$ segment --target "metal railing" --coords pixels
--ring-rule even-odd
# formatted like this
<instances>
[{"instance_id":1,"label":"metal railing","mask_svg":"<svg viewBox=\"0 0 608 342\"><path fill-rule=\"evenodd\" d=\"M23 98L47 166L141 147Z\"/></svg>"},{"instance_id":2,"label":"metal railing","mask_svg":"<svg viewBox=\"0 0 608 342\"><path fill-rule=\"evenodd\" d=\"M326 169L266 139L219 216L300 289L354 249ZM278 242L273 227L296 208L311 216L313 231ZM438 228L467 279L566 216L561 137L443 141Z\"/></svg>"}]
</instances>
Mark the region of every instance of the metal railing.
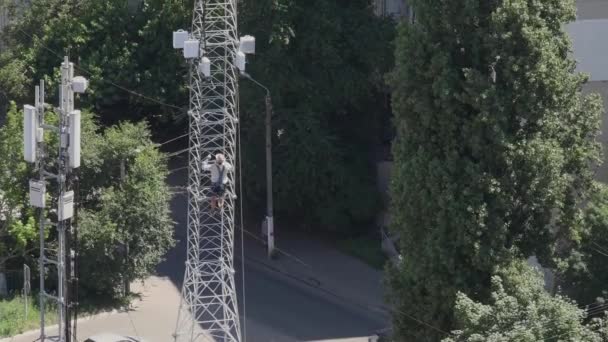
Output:
<instances>
[{"instance_id":1,"label":"metal railing","mask_svg":"<svg viewBox=\"0 0 608 342\"><path fill-rule=\"evenodd\" d=\"M24 283L24 274L23 270L10 270L8 271L4 271L0 276L0 298L5 295L12 295L17 293L21 293Z\"/></svg>"}]
</instances>

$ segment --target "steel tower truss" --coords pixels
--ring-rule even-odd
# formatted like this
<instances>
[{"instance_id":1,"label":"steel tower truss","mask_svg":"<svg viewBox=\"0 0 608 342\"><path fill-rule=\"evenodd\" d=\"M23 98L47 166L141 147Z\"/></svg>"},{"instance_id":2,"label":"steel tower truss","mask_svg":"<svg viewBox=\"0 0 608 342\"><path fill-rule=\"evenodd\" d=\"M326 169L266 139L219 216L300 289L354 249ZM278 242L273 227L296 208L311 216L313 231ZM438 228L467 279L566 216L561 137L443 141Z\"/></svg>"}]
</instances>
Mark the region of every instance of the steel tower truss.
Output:
<instances>
[{"instance_id":1,"label":"steel tower truss","mask_svg":"<svg viewBox=\"0 0 608 342\"><path fill-rule=\"evenodd\" d=\"M238 110L238 70L234 64L239 45L237 33L237 0L199 0L195 3L191 39L200 40L199 58L190 59L189 162L188 193L188 231L187 256L180 308L174 337L176 341L241 341L241 337L235 281L234 256L235 179L234 172L226 173L229 180L226 189L226 198L222 209L211 212L210 207L210 175L201 168L207 156L222 153L230 164L236 165ZM204 56L211 61L211 77L205 77L198 66Z\"/></svg>"}]
</instances>

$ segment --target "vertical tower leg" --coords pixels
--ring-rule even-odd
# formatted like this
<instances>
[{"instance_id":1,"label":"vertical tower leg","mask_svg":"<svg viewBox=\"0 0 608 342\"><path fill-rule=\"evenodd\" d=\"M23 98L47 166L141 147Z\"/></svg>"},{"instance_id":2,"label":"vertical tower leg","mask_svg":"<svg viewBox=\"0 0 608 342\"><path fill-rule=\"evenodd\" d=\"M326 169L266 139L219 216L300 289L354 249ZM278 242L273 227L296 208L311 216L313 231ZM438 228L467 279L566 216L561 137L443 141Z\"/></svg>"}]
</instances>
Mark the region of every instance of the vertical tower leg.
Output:
<instances>
[{"instance_id":1,"label":"vertical tower leg","mask_svg":"<svg viewBox=\"0 0 608 342\"><path fill-rule=\"evenodd\" d=\"M189 128L190 138L188 193L188 234L187 257L180 309L175 335L175 341L241 341L241 334L234 274L234 261L233 256L234 244L235 182L234 171L226 175L229 181L226 188L226 198L222 210L210 211L211 186L209 174L202 169L204 159L210 154L222 153L229 164L236 165L236 138L238 119L238 73L234 63L238 49L236 0L197 0L195 4L193 20L192 38L201 41L199 57L191 61ZM203 56L211 61L211 76L205 77L197 66Z\"/></svg>"}]
</instances>

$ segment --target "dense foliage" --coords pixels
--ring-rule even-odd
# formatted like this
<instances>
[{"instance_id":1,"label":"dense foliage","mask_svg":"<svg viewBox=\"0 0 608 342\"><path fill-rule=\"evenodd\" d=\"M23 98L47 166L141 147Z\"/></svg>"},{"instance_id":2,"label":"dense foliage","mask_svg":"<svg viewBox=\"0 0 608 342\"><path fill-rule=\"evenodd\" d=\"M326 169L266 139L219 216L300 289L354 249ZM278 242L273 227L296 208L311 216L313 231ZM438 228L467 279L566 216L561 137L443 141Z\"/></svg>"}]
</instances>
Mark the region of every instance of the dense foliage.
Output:
<instances>
[{"instance_id":1,"label":"dense foliage","mask_svg":"<svg viewBox=\"0 0 608 342\"><path fill-rule=\"evenodd\" d=\"M248 66L251 75L270 88L273 98L274 175L276 204L279 212L305 224L343 231L370 220L377 210L377 196L374 188L373 147L378 135L377 124L380 116L388 110L382 91L384 74L392 65L392 39L394 28L394 22L374 17L368 0L335 1L331 0L296 1L292 0L243 0L240 10L241 31L256 36L258 53ZM243 79L241 112L243 117L245 177L248 193L255 203L263 204L264 180L264 109L263 91Z\"/></svg>"},{"instance_id":2,"label":"dense foliage","mask_svg":"<svg viewBox=\"0 0 608 342\"><path fill-rule=\"evenodd\" d=\"M455 315L456 325L459 330L453 332L453 337L444 339L443 342L503 342L572 341L599 342L608 340L608 321L595 319L585 325L586 311L579 308L567 298L558 295L554 297L544 289L544 281L542 273L528 266L526 262L520 261L499 270L498 274L492 277L492 292L489 304L479 303L462 293L457 294L455 309Z\"/></svg>"},{"instance_id":3,"label":"dense foliage","mask_svg":"<svg viewBox=\"0 0 608 342\"><path fill-rule=\"evenodd\" d=\"M274 125L274 175L277 212L283 217L314 227L348 231L354 226L365 227L377 210L377 198L374 186L373 145L376 141L378 117L389 109L383 90L383 76L392 65L393 23L373 16L369 0L339 1L248 0L239 2L240 32L257 36L258 54L250 60L249 72L271 89L275 108ZM192 1L162 0L124 1L70 0L33 0L31 8L16 25L10 27L6 36L10 49L0 59L0 87L10 98L18 101L24 98L31 80L55 73L61 55L67 53L77 59L81 71L92 80L91 91L85 101L107 123L146 117L159 136L183 131L186 117L183 110L158 104L120 88L126 88L177 107L187 107L187 66L180 53L171 47L171 31L190 27ZM261 209L264 195L263 93L243 79L241 101L245 192L251 210Z\"/></svg>"},{"instance_id":4,"label":"dense foliage","mask_svg":"<svg viewBox=\"0 0 608 342\"><path fill-rule=\"evenodd\" d=\"M151 274L166 252L173 244L173 223L170 218L169 204L171 196L165 180L168 173L166 158L151 141L149 127L143 123L136 124L124 123L107 129L101 134L92 114L84 111L82 121L82 165L78 172L81 180L77 191L80 199L80 207L78 227L81 270L87 270L80 274L81 290L86 294L113 296L119 293L121 280L142 279ZM33 261L37 251L38 226L27 196L27 183L31 174L31 167L22 161L22 113L13 105L8 114L6 124L0 128L0 150L3 156L0 160L0 184L2 191L0 217L0 271L9 258L22 257L17 261ZM56 156L57 138L51 134L45 134L49 161ZM48 225L47 242L50 247L56 246L56 232ZM56 121L55 113L48 113L46 120L51 124ZM129 252L128 259L124 257L127 244ZM124 178L121 174L121 163L124 163ZM49 182L49 191L54 191L53 183ZM46 216L53 216L47 209ZM54 202L48 201L50 207Z\"/></svg>"},{"instance_id":5,"label":"dense foliage","mask_svg":"<svg viewBox=\"0 0 608 342\"><path fill-rule=\"evenodd\" d=\"M134 120L146 117L156 126L172 122L178 117L183 118L183 110L160 105L156 102L137 96L133 92L141 93L149 97L171 105L186 103L185 74L184 61L172 47L171 32L178 27L185 27L191 9L182 1L147 0L143 2L118 0L96 1L34 0L13 25L8 27L4 36L9 49L0 60L0 85L8 85L3 90L11 100L23 100L34 80L46 78L51 89L48 94L54 93L55 80L51 75L56 74L58 65L66 54L73 57L77 64L77 70L91 80L91 89L84 102L101 115L104 122L113 123L126 118Z\"/></svg>"},{"instance_id":6,"label":"dense foliage","mask_svg":"<svg viewBox=\"0 0 608 342\"><path fill-rule=\"evenodd\" d=\"M608 256L608 186L597 182L597 189L591 197L585 209L584 216L584 228L573 245L571 254L559 264L561 282L559 283L565 291L580 303L602 305L608 298L608 274L606 264Z\"/></svg>"},{"instance_id":7,"label":"dense foliage","mask_svg":"<svg viewBox=\"0 0 608 342\"><path fill-rule=\"evenodd\" d=\"M153 273L167 251L174 244L173 229L169 206L171 195L165 180L168 174L166 157L160 153L151 141L148 126L142 123L137 124L121 123L120 125L106 129L103 134L93 137L98 142L90 142L96 149L88 151L97 154L83 171L83 182L80 195L84 197L84 207L79 224L82 243L80 250L81 269L85 270L82 283L84 291L112 294L120 288L120 281L142 279ZM121 164L125 166L121 176Z\"/></svg>"},{"instance_id":8,"label":"dense foliage","mask_svg":"<svg viewBox=\"0 0 608 342\"><path fill-rule=\"evenodd\" d=\"M38 235L38 229L33 210L29 207L26 196L29 172L26 164L23 160L22 143L22 119L13 103L4 125L0 129L0 166L0 272L4 271L7 267L6 263L10 260L27 254L28 243Z\"/></svg>"},{"instance_id":9,"label":"dense foliage","mask_svg":"<svg viewBox=\"0 0 608 342\"><path fill-rule=\"evenodd\" d=\"M599 160L599 148L595 140L599 130L601 103L596 96L581 96L581 88L587 77L574 72L576 64L569 55L571 46L563 26L576 18L574 2L570 0L453 1L433 0L413 0L417 22L401 25L397 41L396 68L392 76L397 135L393 150L395 161L392 189L393 211L393 229L402 236L403 263L393 269L390 276L391 300L399 310L446 331L453 329L453 307L458 291L482 303L490 298L491 276L495 267L515 257L537 256L543 265L552 266L553 259L565 257L571 243L577 239L582 228L581 206L592 183L592 168ZM406 341L436 341L443 335L398 312L394 318L397 338Z\"/></svg>"}]
</instances>

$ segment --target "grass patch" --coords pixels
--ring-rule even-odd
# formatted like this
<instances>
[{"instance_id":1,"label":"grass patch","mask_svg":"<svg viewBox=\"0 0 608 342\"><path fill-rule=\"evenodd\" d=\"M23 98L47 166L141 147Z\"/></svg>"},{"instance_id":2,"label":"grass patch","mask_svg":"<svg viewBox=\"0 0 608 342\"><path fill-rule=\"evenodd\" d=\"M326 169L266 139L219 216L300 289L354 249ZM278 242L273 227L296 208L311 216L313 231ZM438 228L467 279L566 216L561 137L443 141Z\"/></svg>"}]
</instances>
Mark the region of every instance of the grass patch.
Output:
<instances>
[{"instance_id":1,"label":"grass patch","mask_svg":"<svg viewBox=\"0 0 608 342\"><path fill-rule=\"evenodd\" d=\"M387 258L381 248L381 242L369 237L363 236L338 241L337 246L342 252L353 256L363 261L372 267L382 270L387 260Z\"/></svg>"},{"instance_id":2,"label":"grass patch","mask_svg":"<svg viewBox=\"0 0 608 342\"><path fill-rule=\"evenodd\" d=\"M25 299L21 296L16 296L6 299L0 299L0 337L7 337L16 335L26 331L38 328L40 325L40 310L38 306L38 296L32 296L28 298L28 310L27 319L25 316ZM51 325L57 323L57 311L56 307L47 302L45 309L45 323Z\"/></svg>"},{"instance_id":3,"label":"grass patch","mask_svg":"<svg viewBox=\"0 0 608 342\"><path fill-rule=\"evenodd\" d=\"M22 296L14 296L7 299L0 299L0 338L13 336L27 331L39 328L40 324L40 318L39 297L37 295L28 297L28 315L26 320L25 313L25 303ZM122 297L109 300L105 298L89 299L84 300L78 309L80 317L127 307L130 301L137 298L138 294L134 294L128 297ZM45 321L47 325L57 324L58 320L57 306L51 300L47 300L45 304Z\"/></svg>"}]
</instances>

